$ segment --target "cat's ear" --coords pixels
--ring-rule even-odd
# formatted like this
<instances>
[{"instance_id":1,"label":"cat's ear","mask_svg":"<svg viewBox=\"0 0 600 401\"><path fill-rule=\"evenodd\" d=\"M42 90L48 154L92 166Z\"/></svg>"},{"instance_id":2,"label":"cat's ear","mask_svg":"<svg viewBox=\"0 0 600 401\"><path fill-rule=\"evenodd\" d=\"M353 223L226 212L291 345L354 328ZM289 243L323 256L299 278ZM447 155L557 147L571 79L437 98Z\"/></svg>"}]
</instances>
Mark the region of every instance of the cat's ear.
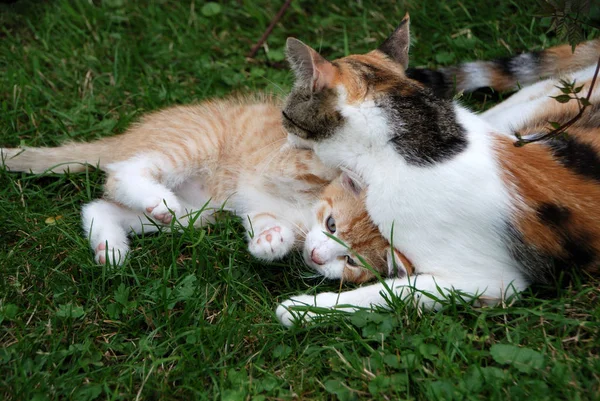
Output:
<instances>
[{"instance_id":1,"label":"cat's ear","mask_svg":"<svg viewBox=\"0 0 600 401\"><path fill-rule=\"evenodd\" d=\"M341 179L342 187L346 190L352 193L355 197L359 198L363 190L363 186L357 177L352 177L348 172L344 171L341 175Z\"/></svg>"},{"instance_id":2,"label":"cat's ear","mask_svg":"<svg viewBox=\"0 0 600 401\"><path fill-rule=\"evenodd\" d=\"M327 87L332 87L335 74L335 67L328 61L313 49L297 39L289 37L286 43L286 50L287 58L295 74L298 81L303 85L309 86L314 92L318 92Z\"/></svg>"},{"instance_id":3,"label":"cat's ear","mask_svg":"<svg viewBox=\"0 0 600 401\"><path fill-rule=\"evenodd\" d=\"M409 18L409 14L407 13L394 32L377 48L395 61L401 64L406 69L408 66L409 57L408 56L410 41L410 32L409 27L410 23Z\"/></svg>"},{"instance_id":4,"label":"cat's ear","mask_svg":"<svg viewBox=\"0 0 600 401\"><path fill-rule=\"evenodd\" d=\"M342 184L342 188L349 192L357 198L361 198L364 190L366 186L360 177L356 174L349 170L347 170L342 167L342 173L340 176L340 180Z\"/></svg>"},{"instance_id":5,"label":"cat's ear","mask_svg":"<svg viewBox=\"0 0 600 401\"><path fill-rule=\"evenodd\" d=\"M386 259L388 270L388 277L396 277L400 278L405 277L411 274L413 270L413 266L410 262L404 255L394 248L392 250L389 246L386 251Z\"/></svg>"}]
</instances>

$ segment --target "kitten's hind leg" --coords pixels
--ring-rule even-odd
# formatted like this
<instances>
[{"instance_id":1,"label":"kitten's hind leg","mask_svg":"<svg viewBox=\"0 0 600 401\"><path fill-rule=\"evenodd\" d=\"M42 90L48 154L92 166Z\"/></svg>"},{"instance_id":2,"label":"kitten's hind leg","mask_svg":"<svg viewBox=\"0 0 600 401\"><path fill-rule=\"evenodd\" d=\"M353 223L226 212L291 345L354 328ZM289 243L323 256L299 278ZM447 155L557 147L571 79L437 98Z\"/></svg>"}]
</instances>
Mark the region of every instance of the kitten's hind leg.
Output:
<instances>
[{"instance_id":1,"label":"kitten's hind leg","mask_svg":"<svg viewBox=\"0 0 600 401\"><path fill-rule=\"evenodd\" d=\"M93 201L82 208L82 213L83 227L87 237L94 252L96 262L100 264L104 264L108 262L113 265L119 265L123 264L129 251L128 234L132 232L139 233L144 232L148 233L158 231L158 227L148 222L146 217L143 213L135 211L126 207L110 201L101 199Z\"/></svg>"},{"instance_id":2,"label":"kitten's hind leg","mask_svg":"<svg viewBox=\"0 0 600 401\"><path fill-rule=\"evenodd\" d=\"M270 213L263 212L261 213L252 213L247 215L244 220L244 224L248 237L249 250L252 255L258 259L269 262L282 258L288 254L293 248L296 242L296 238L294 230L289 223L283 222L274 215Z\"/></svg>"},{"instance_id":3,"label":"kitten's hind leg","mask_svg":"<svg viewBox=\"0 0 600 401\"><path fill-rule=\"evenodd\" d=\"M105 184L105 192L110 198L131 208L150 214L154 220L168 225L172 219L172 211L177 217L183 213L183 209L179 200L172 190L165 185L157 178L166 174L156 167L156 162L141 157L136 159L129 160L108 165L106 169L109 174ZM185 174L181 173L182 180Z\"/></svg>"}]
</instances>

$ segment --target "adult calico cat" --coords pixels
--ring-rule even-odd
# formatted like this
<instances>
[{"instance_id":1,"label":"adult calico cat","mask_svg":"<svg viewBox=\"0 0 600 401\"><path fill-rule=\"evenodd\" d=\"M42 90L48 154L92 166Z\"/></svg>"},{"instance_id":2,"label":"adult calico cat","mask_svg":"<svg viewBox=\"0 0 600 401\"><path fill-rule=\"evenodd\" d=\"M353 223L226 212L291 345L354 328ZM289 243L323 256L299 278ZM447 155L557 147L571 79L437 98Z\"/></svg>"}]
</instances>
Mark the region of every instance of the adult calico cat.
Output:
<instances>
[{"instance_id":1,"label":"adult calico cat","mask_svg":"<svg viewBox=\"0 0 600 401\"><path fill-rule=\"evenodd\" d=\"M276 313L285 326L293 323L292 305L310 305L347 310L386 304L385 287L401 298L411 297L426 308L435 307L435 300L420 293L445 294L453 289L491 303L522 290L534 282L545 282L560 272L579 270L597 274L600 266L600 89L589 98L592 104L580 120L568 129L568 139L554 138L515 148L514 130L527 138L545 133L549 122L566 123L580 111L576 100L563 104L549 97L562 94L557 80L543 81L521 90L504 102L481 115L476 115L457 103L439 97L421 83L407 76L409 37L408 15L393 34L377 49L363 55L353 55L329 62L311 48L290 37L287 44L288 58L296 75L296 83L282 112L290 143L310 149L328 166L342 166L359 175L366 185L366 205L368 213L386 238L415 265L414 274L346 292L296 296L279 306ZM588 94L600 50L600 41L594 41L578 46L575 54L586 68L565 77L581 86L580 94Z\"/></svg>"}]
</instances>

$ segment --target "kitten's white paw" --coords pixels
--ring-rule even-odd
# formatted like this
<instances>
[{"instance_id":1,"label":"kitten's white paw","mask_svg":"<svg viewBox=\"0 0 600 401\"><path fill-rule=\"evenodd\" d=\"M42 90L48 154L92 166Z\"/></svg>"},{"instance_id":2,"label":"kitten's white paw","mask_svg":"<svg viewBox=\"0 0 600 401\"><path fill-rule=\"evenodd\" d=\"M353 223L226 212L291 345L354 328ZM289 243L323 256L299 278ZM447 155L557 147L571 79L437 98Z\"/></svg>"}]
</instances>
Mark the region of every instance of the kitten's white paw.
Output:
<instances>
[{"instance_id":1,"label":"kitten's white paw","mask_svg":"<svg viewBox=\"0 0 600 401\"><path fill-rule=\"evenodd\" d=\"M165 196L161 198L155 198L151 200L146 203L145 212L150 213L153 219L164 224L170 224L173 218L171 211L177 216L181 216L182 215L180 203L174 195L165 195Z\"/></svg>"},{"instance_id":2,"label":"kitten's white paw","mask_svg":"<svg viewBox=\"0 0 600 401\"><path fill-rule=\"evenodd\" d=\"M314 319L319 314L315 312L303 310L304 311L294 310L294 307L301 306L309 307L332 308L337 304L338 294L337 293L326 293L320 293L315 296L311 295L298 295L283 302L276 308L276 315L278 319L284 326L289 327L293 326L297 322L302 322L307 323Z\"/></svg>"},{"instance_id":3,"label":"kitten's white paw","mask_svg":"<svg viewBox=\"0 0 600 401\"><path fill-rule=\"evenodd\" d=\"M257 235L250 239L249 244L249 252L255 257L262 260L270 262L282 258L290 252L294 245L295 241L294 231L283 225L275 225L264 229Z\"/></svg>"},{"instance_id":4,"label":"kitten's white paw","mask_svg":"<svg viewBox=\"0 0 600 401\"><path fill-rule=\"evenodd\" d=\"M99 264L103 265L108 263L114 266L118 266L124 263L126 258L129 251L128 244L121 241L110 241L104 240L94 245L95 261Z\"/></svg>"}]
</instances>

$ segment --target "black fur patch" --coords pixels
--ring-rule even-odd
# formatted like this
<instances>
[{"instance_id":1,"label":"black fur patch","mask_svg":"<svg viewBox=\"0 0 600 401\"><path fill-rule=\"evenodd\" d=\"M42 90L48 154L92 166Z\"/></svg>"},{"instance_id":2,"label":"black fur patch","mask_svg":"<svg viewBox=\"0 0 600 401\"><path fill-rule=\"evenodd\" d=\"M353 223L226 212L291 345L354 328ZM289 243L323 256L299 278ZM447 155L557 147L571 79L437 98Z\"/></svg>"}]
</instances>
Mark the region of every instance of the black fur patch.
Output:
<instances>
[{"instance_id":1,"label":"black fur patch","mask_svg":"<svg viewBox=\"0 0 600 401\"><path fill-rule=\"evenodd\" d=\"M557 266L566 265L571 267L580 268L588 266L595 261L597 255L589 244L590 237L586 235L581 235L577 237L566 236L564 246L566 253L565 257L557 257L555 262Z\"/></svg>"},{"instance_id":2,"label":"black fur patch","mask_svg":"<svg viewBox=\"0 0 600 401\"><path fill-rule=\"evenodd\" d=\"M467 139L463 127L457 122L452 101L437 98L428 89L418 88L413 94L405 96L401 95L402 89L389 93L379 101L379 106L387 110L390 125L395 131L391 141L394 145L397 152L403 156L407 162L414 165L425 166L450 159L465 150L467 146Z\"/></svg>"},{"instance_id":3,"label":"black fur patch","mask_svg":"<svg viewBox=\"0 0 600 401\"><path fill-rule=\"evenodd\" d=\"M598 262L598 256L591 245L590 236L587 232L570 229L568 225L571 213L567 208L551 203L544 203L537 207L537 215L541 222L552 228L559 239L561 244L561 252L557 254L549 254L540 251L530 244L525 243L521 234L510 224L508 228L509 249L514 259L521 264L524 272L531 282L547 284L552 282L561 277L569 279L578 271L582 271Z\"/></svg>"},{"instance_id":4,"label":"black fur patch","mask_svg":"<svg viewBox=\"0 0 600 401\"><path fill-rule=\"evenodd\" d=\"M510 57L499 58L492 61L497 68L505 75L512 76L517 80L519 79L519 72L528 70L533 71L537 71L541 61L542 52L533 51Z\"/></svg>"},{"instance_id":5,"label":"black fur patch","mask_svg":"<svg viewBox=\"0 0 600 401\"><path fill-rule=\"evenodd\" d=\"M454 82L449 82L446 76L443 72L430 69L420 68L408 68L406 71L406 76L423 84L432 90L435 95L441 98L446 98L451 96L453 91Z\"/></svg>"},{"instance_id":6,"label":"black fur patch","mask_svg":"<svg viewBox=\"0 0 600 401\"><path fill-rule=\"evenodd\" d=\"M570 136L566 138L555 138L544 142L550 148L554 157L559 160L561 164L577 173L578 174L600 182L600 157L596 151L591 145L578 141L574 138Z\"/></svg>"},{"instance_id":7,"label":"black fur patch","mask_svg":"<svg viewBox=\"0 0 600 401\"><path fill-rule=\"evenodd\" d=\"M530 282L535 283L542 283L546 284L551 282L554 275L554 262L551 256L542 254L533 247L525 242L521 233L513 225L509 223L506 230L507 234L506 239L509 251L512 257L521 267L523 272Z\"/></svg>"},{"instance_id":8,"label":"black fur patch","mask_svg":"<svg viewBox=\"0 0 600 401\"><path fill-rule=\"evenodd\" d=\"M565 224L569 220L571 212L568 209L558 205L549 203L542 203L537 209L537 214L540 219L544 224L559 227Z\"/></svg>"}]
</instances>

